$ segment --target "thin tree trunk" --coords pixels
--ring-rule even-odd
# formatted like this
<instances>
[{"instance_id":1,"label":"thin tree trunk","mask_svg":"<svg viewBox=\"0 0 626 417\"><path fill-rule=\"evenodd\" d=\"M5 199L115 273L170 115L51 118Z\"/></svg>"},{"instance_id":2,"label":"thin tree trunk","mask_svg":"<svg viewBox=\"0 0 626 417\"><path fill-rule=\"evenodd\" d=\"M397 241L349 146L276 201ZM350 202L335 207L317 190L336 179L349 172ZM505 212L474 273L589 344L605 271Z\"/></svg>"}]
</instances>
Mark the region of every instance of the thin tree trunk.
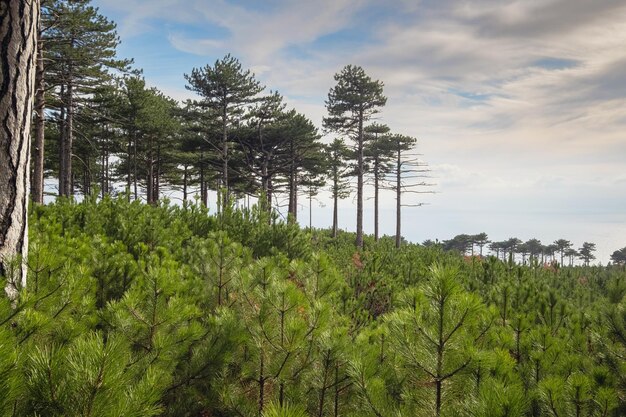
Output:
<instances>
[{"instance_id":1,"label":"thin tree trunk","mask_svg":"<svg viewBox=\"0 0 626 417\"><path fill-rule=\"evenodd\" d=\"M7 280L5 291L11 300L17 299L19 287L25 287L27 270L25 262L21 262L21 267L10 268L11 262L17 257L27 258L28 242L27 222L30 150L30 135L33 101L35 89L35 75L37 40L37 32L39 17L39 0L28 2L16 0L0 2L0 61L2 70L0 72L0 120L2 120L0 131L0 206L0 275L4 275Z\"/></svg>"},{"instance_id":2,"label":"thin tree trunk","mask_svg":"<svg viewBox=\"0 0 626 417\"><path fill-rule=\"evenodd\" d=\"M273 187L271 175L268 179L268 188L267 197L268 211L271 212L272 210L273 189Z\"/></svg>"},{"instance_id":3,"label":"thin tree trunk","mask_svg":"<svg viewBox=\"0 0 626 417\"><path fill-rule=\"evenodd\" d=\"M204 154L205 153L201 152L200 159L201 159L200 164L200 199L203 206L206 207L208 202L206 187L205 171L204 158Z\"/></svg>"},{"instance_id":4,"label":"thin tree trunk","mask_svg":"<svg viewBox=\"0 0 626 417\"><path fill-rule=\"evenodd\" d=\"M153 195L154 189L154 176L153 178L154 172L153 161L152 144L152 140L150 139L149 143L148 160L148 164L146 184L146 193L147 203L151 205L154 201L154 197Z\"/></svg>"},{"instance_id":5,"label":"thin tree trunk","mask_svg":"<svg viewBox=\"0 0 626 417\"><path fill-rule=\"evenodd\" d=\"M396 198L397 202L396 207L396 248L399 248L401 245L401 167L401 152L399 148L397 152L396 181Z\"/></svg>"},{"instance_id":6,"label":"thin tree trunk","mask_svg":"<svg viewBox=\"0 0 626 417\"><path fill-rule=\"evenodd\" d=\"M65 162L66 154L65 150L66 146L66 130L65 126L66 122L66 107L63 102L65 98L65 85L63 84L60 89L61 105L60 113L59 118L59 159L58 182L58 195L63 197L63 191L65 188L65 177L64 172L66 163Z\"/></svg>"},{"instance_id":7,"label":"thin tree trunk","mask_svg":"<svg viewBox=\"0 0 626 417\"><path fill-rule=\"evenodd\" d=\"M357 164L357 207L356 244L357 248L362 249L363 247L363 173L364 169L363 162L363 112L361 111L359 116L358 135Z\"/></svg>"},{"instance_id":8,"label":"thin tree trunk","mask_svg":"<svg viewBox=\"0 0 626 417\"><path fill-rule=\"evenodd\" d=\"M132 152L133 136L135 135L129 132L127 148L127 187L128 199L130 200L131 189L132 183L131 179L132 177Z\"/></svg>"},{"instance_id":9,"label":"thin tree trunk","mask_svg":"<svg viewBox=\"0 0 626 417\"><path fill-rule=\"evenodd\" d=\"M374 214L374 235L375 241L379 241L379 187L378 164L378 157L376 157L374 168L374 203L375 207Z\"/></svg>"},{"instance_id":10,"label":"thin tree trunk","mask_svg":"<svg viewBox=\"0 0 626 417\"><path fill-rule=\"evenodd\" d=\"M134 199L137 200L138 198L138 192L137 175L138 171L137 162L137 134L138 133L134 132L133 143L133 179L134 195Z\"/></svg>"},{"instance_id":11,"label":"thin tree trunk","mask_svg":"<svg viewBox=\"0 0 626 417\"><path fill-rule=\"evenodd\" d=\"M63 185L62 196L69 197L73 194L72 173L72 159L73 137L73 127L74 105L73 95L74 87L72 82L73 72L71 66L68 72L68 82L66 94L66 112L65 133L65 145L63 150L64 154ZM73 48L73 39L71 42Z\"/></svg>"},{"instance_id":12,"label":"thin tree trunk","mask_svg":"<svg viewBox=\"0 0 626 417\"><path fill-rule=\"evenodd\" d=\"M269 187L269 177L268 172L267 161L263 161L261 168L261 177L262 193L265 198L266 210L270 212L271 202L271 197ZM260 206L262 206L262 202L258 202L261 203Z\"/></svg>"},{"instance_id":13,"label":"thin tree trunk","mask_svg":"<svg viewBox=\"0 0 626 417\"><path fill-rule=\"evenodd\" d=\"M188 181L188 169L187 165L184 165L183 182L183 201L187 203L188 195L187 185Z\"/></svg>"},{"instance_id":14,"label":"thin tree trunk","mask_svg":"<svg viewBox=\"0 0 626 417\"><path fill-rule=\"evenodd\" d=\"M309 230L312 231L312 201L313 193L310 185L309 188Z\"/></svg>"},{"instance_id":15,"label":"thin tree trunk","mask_svg":"<svg viewBox=\"0 0 626 417\"><path fill-rule=\"evenodd\" d=\"M65 145L64 150L65 154L64 159L65 165L63 173L64 179L64 183L63 196L68 197L72 196L72 158L73 136L73 87L70 83L67 87L67 108L65 128L66 131L65 136Z\"/></svg>"},{"instance_id":16,"label":"thin tree trunk","mask_svg":"<svg viewBox=\"0 0 626 417\"><path fill-rule=\"evenodd\" d=\"M108 144L105 138L102 144L101 163L102 168L101 181L101 198L103 198L109 193L108 186L108 169L109 171L108 162ZM109 133L106 124L105 127L105 131L107 134Z\"/></svg>"},{"instance_id":17,"label":"thin tree trunk","mask_svg":"<svg viewBox=\"0 0 626 417\"><path fill-rule=\"evenodd\" d=\"M32 182L31 197L34 203L43 204L44 172L44 153L45 139L44 135L45 123L44 113L45 107L45 93L44 73L43 44L41 40L41 27L39 27L38 32L37 63L35 77L34 133L35 139L33 165L33 177Z\"/></svg>"},{"instance_id":18,"label":"thin tree trunk","mask_svg":"<svg viewBox=\"0 0 626 417\"><path fill-rule=\"evenodd\" d=\"M294 201L294 221L297 221L298 215L297 216L298 210L298 177L296 172L294 180L294 187L293 185L294 191L293 197Z\"/></svg>"},{"instance_id":19,"label":"thin tree trunk","mask_svg":"<svg viewBox=\"0 0 626 417\"><path fill-rule=\"evenodd\" d=\"M160 198L160 188L161 166L161 147L160 142L157 146L156 173L155 184L155 188L153 196L154 202L158 202Z\"/></svg>"},{"instance_id":20,"label":"thin tree trunk","mask_svg":"<svg viewBox=\"0 0 626 417\"><path fill-rule=\"evenodd\" d=\"M336 238L338 234L338 194L336 190L333 194L333 216L332 237Z\"/></svg>"},{"instance_id":21,"label":"thin tree trunk","mask_svg":"<svg viewBox=\"0 0 626 417\"><path fill-rule=\"evenodd\" d=\"M260 353L260 359L259 382L259 393L258 412L259 417L262 415L265 401L264 394L265 384L264 369L264 365L263 350Z\"/></svg>"},{"instance_id":22,"label":"thin tree trunk","mask_svg":"<svg viewBox=\"0 0 626 417\"><path fill-rule=\"evenodd\" d=\"M436 377L435 383L436 389L435 414L438 417L441 415L442 398L443 368L444 350L445 345L444 336L444 328L445 302L443 298L439 298L439 302L438 335L437 354Z\"/></svg>"},{"instance_id":23,"label":"thin tree trunk","mask_svg":"<svg viewBox=\"0 0 626 417\"><path fill-rule=\"evenodd\" d=\"M297 210L295 194L296 192L296 172L294 152L294 145L292 140L290 143L290 150L291 160L289 176L289 199L288 218L290 222L297 222Z\"/></svg>"},{"instance_id":24,"label":"thin tree trunk","mask_svg":"<svg viewBox=\"0 0 626 417\"><path fill-rule=\"evenodd\" d=\"M223 119L222 156L223 160L222 185L225 191L224 192L223 206L226 207L227 203L228 205L229 195L228 166L228 125L227 106L223 105Z\"/></svg>"},{"instance_id":25,"label":"thin tree trunk","mask_svg":"<svg viewBox=\"0 0 626 417\"><path fill-rule=\"evenodd\" d=\"M87 196L91 194L91 171L90 162L88 158L85 161L85 168L84 166L85 171L83 177L83 192L85 196Z\"/></svg>"}]
</instances>

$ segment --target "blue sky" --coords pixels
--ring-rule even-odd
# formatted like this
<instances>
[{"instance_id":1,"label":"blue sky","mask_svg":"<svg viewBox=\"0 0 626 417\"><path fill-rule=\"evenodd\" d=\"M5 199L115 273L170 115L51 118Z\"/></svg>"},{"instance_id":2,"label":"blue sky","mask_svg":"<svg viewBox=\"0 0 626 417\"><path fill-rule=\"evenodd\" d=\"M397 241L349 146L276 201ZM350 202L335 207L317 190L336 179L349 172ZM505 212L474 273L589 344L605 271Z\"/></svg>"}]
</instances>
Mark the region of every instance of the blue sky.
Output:
<instances>
[{"instance_id":1,"label":"blue sky","mask_svg":"<svg viewBox=\"0 0 626 417\"><path fill-rule=\"evenodd\" d=\"M410 240L447 239L457 234L487 232L495 241L515 236L525 240L536 236L545 243L564 237L579 246L586 240L597 243L599 260L606 263L611 252L626 245L626 3L622 0L399 0L382 2L375 0L254 0L96 0L101 13L117 22L122 41L120 55L134 58L137 67L143 68L147 82L179 100L194 96L184 88L183 74L232 53L269 88L283 93L289 105L308 115L319 127L325 113L324 100L333 84L333 75L347 64L361 65L371 77L383 80L388 101L378 121L388 124L393 131L418 137L418 150L433 169L436 194L406 197L428 203L425 207L404 209L404 233ZM323 196L315 206L314 223L319 226L330 225L331 205ZM393 198L390 194L383 202L382 231L394 233ZM339 214L342 227L354 228L353 200L344 200ZM366 201L366 231L372 232L372 201ZM307 203L303 202L302 218L308 210Z\"/></svg>"}]
</instances>

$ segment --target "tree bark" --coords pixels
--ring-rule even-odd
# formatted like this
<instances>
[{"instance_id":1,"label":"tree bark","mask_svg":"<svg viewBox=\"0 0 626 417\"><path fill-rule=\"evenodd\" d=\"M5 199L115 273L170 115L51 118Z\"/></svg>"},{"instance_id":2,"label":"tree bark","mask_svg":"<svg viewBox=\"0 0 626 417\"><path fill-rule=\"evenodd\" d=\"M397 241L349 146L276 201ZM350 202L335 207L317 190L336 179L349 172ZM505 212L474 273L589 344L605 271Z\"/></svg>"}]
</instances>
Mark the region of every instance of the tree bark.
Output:
<instances>
[{"instance_id":1,"label":"tree bark","mask_svg":"<svg viewBox=\"0 0 626 417\"><path fill-rule=\"evenodd\" d=\"M335 184L335 191L333 194L333 217L332 234L332 238L336 238L338 234L338 194L336 190L337 186Z\"/></svg>"},{"instance_id":2,"label":"tree bark","mask_svg":"<svg viewBox=\"0 0 626 417\"><path fill-rule=\"evenodd\" d=\"M63 188L60 194L65 197L69 197L73 194L72 173L72 159L73 137L73 116L74 112L73 93L73 86L71 82L71 70L69 77L70 81L67 86L66 97L66 118L64 126L65 130L63 153L64 153L63 160L63 170L61 174L63 178Z\"/></svg>"},{"instance_id":3,"label":"tree bark","mask_svg":"<svg viewBox=\"0 0 626 417\"><path fill-rule=\"evenodd\" d=\"M161 167L161 147L160 142L157 146L156 173L155 184L155 188L153 196L154 202L158 202L160 198L160 193Z\"/></svg>"},{"instance_id":4,"label":"tree bark","mask_svg":"<svg viewBox=\"0 0 626 417\"><path fill-rule=\"evenodd\" d=\"M138 198L138 186L137 179L138 175L137 156L137 138L138 140L137 132L134 132L133 143L133 185L134 189L133 191L134 195L134 199L137 200Z\"/></svg>"},{"instance_id":5,"label":"tree bark","mask_svg":"<svg viewBox=\"0 0 626 417\"><path fill-rule=\"evenodd\" d=\"M187 202L188 198L187 185L188 181L187 176L188 178L188 169L187 165L184 165L183 184L183 202Z\"/></svg>"},{"instance_id":6,"label":"tree bark","mask_svg":"<svg viewBox=\"0 0 626 417\"><path fill-rule=\"evenodd\" d=\"M65 84L61 84L60 90L61 104L58 121L59 137L59 156L58 179L58 195L62 197L65 187L64 182L65 178L63 174L65 163L66 152L65 151L66 142L65 138L66 132L65 126L66 122L66 108L63 104L65 97Z\"/></svg>"},{"instance_id":7,"label":"tree bark","mask_svg":"<svg viewBox=\"0 0 626 417\"><path fill-rule=\"evenodd\" d=\"M28 246L27 223L30 147L30 132L35 83L36 54L39 14L39 1L1 0L0 5L0 124L0 194L0 274L8 278L5 290L9 298L13 300L17 298L19 288L26 286L26 263L22 261L20 267L10 268L11 262L17 257L26 258Z\"/></svg>"},{"instance_id":8,"label":"tree bark","mask_svg":"<svg viewBox=\"0 0 626 417\"><path fill-rule=\"evenodd\" d=\"M401 244L401 181L401 167L402 169L401 160L401 152L398 148L397 155L396 178L396 234L396 248L400 248Z\"/></svg>"},{"instance_id":9,"label":"tree bark","mask_svg":"<svg viewBox=\"0 0 626 417\"><path fill-rule=\"evenodd\" d=\"M34 203L43 204L44 172L44 144L45 120L44 116L45 104L44 62L43 53L43 45L41 39L41 26L38 29L37 61L35 77L35 93L34 116L34 137L35 135L33 177L32 181L31 196Z\"/></svg>"},{"instance_id":10,"label":"tree bark","mask_svg":"<svg viewBox=\"0 0 626 417\"><path fill-rule=\"evenodd\" d=\"M379 178L378 174L379 164L378 157L375 158L374 169L374 203L375 207L374 214L374 236L376 243L379 239Z\"/></svg>"},{"instance_id":11,"label":"tree bark","mask_svg":"<svg viewBox=\"0 0 626 417\"><path fill-rule=\"evenodd\" d=\"M363 156L363 140L364 142L363 133L363 113L361 110L359 117L358 133L357 164L357 206L356 245L358 249L363 249L363 173L364 169Z\"/></svg>"},{"instance_id":12,"label":"tree bark","mask_svg":"<svg viewBox=\"0 0 626 417\"><path fill-rule=\"evenodd\" d=\"M297 222L297 215L296 190L296 180L297 176L295 163L294 148L293 139L290 143L290 152L291 160L289 176L289 197L288 220L291 222Z\"/></svg>"},{"instance_id":13,"label":"tree bark","mask_svg":"<svg viewBox=\"0 0 626 417\"><path fill-rule=\"evenodd\" d=\"M154 173L152 145L152 141L150 138L149 142L148 161L146 185L146 199L148 204L152 204L153 202L154 183L154 179L153 175Z\"/></svg>"},{"instance_id":14,"label":"tree bark","mask_svg":"<svg viewBox=\"0 0 626 417\"><path fill-rule=\"evenodd\" d=\"M226 207L229 201L229 192L228 169L228 123L227 104L224 104L222 117L223 117L222 148L223 167L222 168L222 185L224 188L224 194L223 207Z\"/></svg>"}]
</instances>

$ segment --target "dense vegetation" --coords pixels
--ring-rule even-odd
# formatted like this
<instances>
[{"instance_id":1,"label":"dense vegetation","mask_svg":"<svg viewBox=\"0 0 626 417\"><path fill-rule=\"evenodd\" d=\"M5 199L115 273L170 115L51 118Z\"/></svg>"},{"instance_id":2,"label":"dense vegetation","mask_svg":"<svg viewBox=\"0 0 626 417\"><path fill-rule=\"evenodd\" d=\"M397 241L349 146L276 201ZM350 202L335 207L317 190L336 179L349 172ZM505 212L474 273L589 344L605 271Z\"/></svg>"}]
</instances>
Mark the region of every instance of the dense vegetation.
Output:
<instances>
[{"instance_id":1,"label":"dense vegetation","mask_svg":"<svg viewBox=\"0 0 626 417\"><path fill-rule=\"evenodd\" d=\"M397 250L392 239L365 236L364 251L354 252L354 236L343 232L333 239L329 230L306 232L255 207L248 211L227 210L212 216L200 205L150 205L107 197L100 202L91 197L79 204L63 199L46 206L35 206L30 217L29 283L13 306L3 297L0 312L0 416L305 416L617 416L626 414L626 274L623 267L519 265L493 258L465 257L436 246L406 245Z\"/></svg>"}]
</instances>

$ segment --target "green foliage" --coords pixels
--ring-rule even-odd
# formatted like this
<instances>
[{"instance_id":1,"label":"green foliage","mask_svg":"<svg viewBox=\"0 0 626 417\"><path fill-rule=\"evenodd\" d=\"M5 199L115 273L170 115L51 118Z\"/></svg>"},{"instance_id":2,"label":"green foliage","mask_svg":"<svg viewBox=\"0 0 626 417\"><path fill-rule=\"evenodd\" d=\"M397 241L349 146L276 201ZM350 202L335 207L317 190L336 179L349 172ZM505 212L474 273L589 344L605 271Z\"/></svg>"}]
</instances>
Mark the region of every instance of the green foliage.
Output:
<instances>
[{"instance_id":1,"label":"green foliage","mask_svg":"<svg viewBox=\"0 0 626 417\"><path fill-rule=\"evenodd\" d=\"M512 265L493 258L466 257L431 246L406 245L396 250L392 239L365 237L365 250L355 252L352 234L340 233L334 240L326 230L306 233L259 207L240 211L228 207L215 217L198 205L144 204L106 197L99 201L89 197L79 204L68 200L32 208L31 223L30 280L15 306L3 297L0 305L0 415L93 416L235 416L491 416L528 417L540 416L617 417L626 411L626 317L624 303L624 272L621 266L545 268Z\"/></svg>"}]
</instances>

